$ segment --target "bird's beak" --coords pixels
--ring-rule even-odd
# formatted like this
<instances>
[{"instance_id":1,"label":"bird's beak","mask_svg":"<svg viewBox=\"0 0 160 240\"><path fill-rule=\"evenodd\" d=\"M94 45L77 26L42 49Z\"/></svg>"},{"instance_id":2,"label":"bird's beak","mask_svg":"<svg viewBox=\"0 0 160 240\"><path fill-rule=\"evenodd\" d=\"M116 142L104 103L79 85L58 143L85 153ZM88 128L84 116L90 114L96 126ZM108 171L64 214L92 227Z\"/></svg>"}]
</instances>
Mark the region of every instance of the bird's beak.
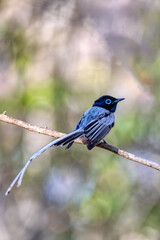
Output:
<instances>
[{"instance_id":1,"label":"bird's beak","mask_svg":"<svg viewBox=\"0 0 160 240\"><path fill-rule=\"evenodd\" d=\"M115 100L114 103L118 103L120 101L124 100L126 98L119 98Z\"/></svg>"}]
</instances>

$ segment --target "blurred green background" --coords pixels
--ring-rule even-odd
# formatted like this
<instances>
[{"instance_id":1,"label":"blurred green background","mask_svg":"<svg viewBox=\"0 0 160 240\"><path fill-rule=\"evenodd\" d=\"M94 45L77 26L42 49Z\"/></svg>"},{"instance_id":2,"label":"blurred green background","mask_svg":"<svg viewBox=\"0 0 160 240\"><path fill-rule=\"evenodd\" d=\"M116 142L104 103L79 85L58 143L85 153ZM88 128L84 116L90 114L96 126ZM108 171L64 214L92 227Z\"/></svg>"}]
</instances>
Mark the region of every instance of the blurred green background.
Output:
<instances>
[{"instance_id":1,"label":"blurred green background","mask_svg":"<svg viewBox=\"0 0 160 240\"><path fill-rule=\"evenodd\" d=\"M117 97L125 97L125 101L119 104L116 113L116 122L115 126L107 138L107 142L142 157L160 163L160 47L160 1L152 0L121 0L117 1L69 0L0 0L0 104L1 114L5 109L8 115L31 123L40 126L67 133L73 130L84 111L92 105L94 100L103 95L108 94ZM52 138L27 131L18 127L0 122L0 239L7 240L13 239L34 240L70 240L100 240L104 239L115 240L160 240L160 172L122 158L104 150L96 148L89 152L84 146L74 144L70 151L63 148L50 149L39 157L28 169L20 189L15 188L7 198L4 194L13 179L32 154L44 145L48 143Z\"/></svg>"}]
</instances>

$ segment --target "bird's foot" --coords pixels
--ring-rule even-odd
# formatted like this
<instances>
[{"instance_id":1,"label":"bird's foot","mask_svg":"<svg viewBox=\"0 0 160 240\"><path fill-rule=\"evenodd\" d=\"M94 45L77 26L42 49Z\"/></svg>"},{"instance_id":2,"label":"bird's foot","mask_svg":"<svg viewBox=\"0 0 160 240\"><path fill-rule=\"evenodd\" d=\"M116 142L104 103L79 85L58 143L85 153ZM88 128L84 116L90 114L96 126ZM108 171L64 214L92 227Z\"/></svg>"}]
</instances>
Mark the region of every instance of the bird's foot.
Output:
<instances>
[{"instance_id":1,"label":"bird's foot","mask_svg":"<svg viewBox=\"0 0 160 240\"><path fill-rule=\"evenodd\" d=\"M105 144L109 144L104 140L103 138L103 143Z\"/></svg>"}]
</instances>

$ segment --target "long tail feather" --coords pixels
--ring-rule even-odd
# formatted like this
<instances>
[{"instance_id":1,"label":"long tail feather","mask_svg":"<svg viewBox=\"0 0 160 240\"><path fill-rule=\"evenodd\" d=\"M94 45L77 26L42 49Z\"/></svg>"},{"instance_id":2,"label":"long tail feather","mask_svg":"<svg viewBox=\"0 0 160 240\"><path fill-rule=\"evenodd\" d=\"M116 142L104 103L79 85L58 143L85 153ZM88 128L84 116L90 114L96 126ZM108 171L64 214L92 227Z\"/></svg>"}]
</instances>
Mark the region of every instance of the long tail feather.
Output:
<instances>
[{"instance_id":1,"label":"long tail feather","mask_svg":"<svg viewBox=\"0 0 160 240\"><path fill-rule=\"evenodd\" d=\"M58 146L63 146L69 143L74 141L76 139L84 134L84 131L80 129L79 129L75 131L62 137L58 139L54 140L43 147L35 153L32 156L27 162L25 165L15 178L7 190L5 194L6 195L8 195L12 189L16 182L17 182L17 187L19 187L21 185L24 174L26 170L32 161L36 159L41 153L45 152L48 148Z\"/></svg>"}]
</instances>

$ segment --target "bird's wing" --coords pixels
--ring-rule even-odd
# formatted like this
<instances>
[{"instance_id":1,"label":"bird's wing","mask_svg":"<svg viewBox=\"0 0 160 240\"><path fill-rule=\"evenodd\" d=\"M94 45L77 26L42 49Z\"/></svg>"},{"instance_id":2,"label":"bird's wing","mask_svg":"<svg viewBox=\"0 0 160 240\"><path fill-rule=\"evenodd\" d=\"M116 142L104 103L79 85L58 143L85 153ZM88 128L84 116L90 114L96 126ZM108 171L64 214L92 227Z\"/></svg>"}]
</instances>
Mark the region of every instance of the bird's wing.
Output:
<instances>
[{"instance_id":1,"label":"bird's wing","mask_svg":"<svg viewBox=\"0 0 160 240\"><path fill-rule=\"evenodd\" d=\"M89 150L90 150L106 136L114 125L114 116L110 115L109 116L96 120L94 120L87 125L84 130L85 134L86 137L88 142L88 146L87 146Z\"/></svg>"},{"instance_id":2,"label":"bird's wing","mask_svg":"<svg viewBox=\"0 0 160 240\"><path fill-rule=\"evenodd\" d=\"M79 121L74 131L78 130L79 129L86 129L84 128L89 129L91 125L93 129L94 123L98 124L97 123L97 122L104 118L108 117L109 115L109 111L105 110L101 110L103 109L98 107L93 107L89 109L83 114L83 115ZM66 148L67 149L69 149L72 145L74 142L75 141L70 141L70 142Z\"/></svg>"}]
</instances>

